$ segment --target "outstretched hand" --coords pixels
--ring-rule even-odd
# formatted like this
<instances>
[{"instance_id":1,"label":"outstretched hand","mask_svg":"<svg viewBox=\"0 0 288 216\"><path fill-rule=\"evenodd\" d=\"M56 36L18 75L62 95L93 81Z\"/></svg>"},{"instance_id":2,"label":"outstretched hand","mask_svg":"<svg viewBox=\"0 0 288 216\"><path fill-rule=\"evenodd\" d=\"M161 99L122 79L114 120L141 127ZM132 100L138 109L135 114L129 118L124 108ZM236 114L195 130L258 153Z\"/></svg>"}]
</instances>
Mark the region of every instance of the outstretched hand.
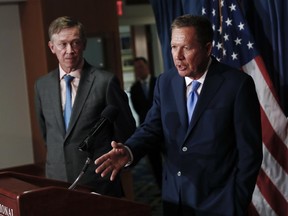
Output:
<instances>
[{"instance_id":1,"label":"outstretched hand","mask_svg":"<svg viewBox=\"0 0 288 216\"><path fill-rule=\"evenodd\" d=\"M95 160L95 164L99 166L95 170L96 173L101 173L102 178L108 174L109 173L111 173L110 180L113 181L118 173L126 164L130 162L131 158L129 152L126 148L122 143L118 143L114 141L111 142L112 150Z\"/></svg>"}]
</instances>

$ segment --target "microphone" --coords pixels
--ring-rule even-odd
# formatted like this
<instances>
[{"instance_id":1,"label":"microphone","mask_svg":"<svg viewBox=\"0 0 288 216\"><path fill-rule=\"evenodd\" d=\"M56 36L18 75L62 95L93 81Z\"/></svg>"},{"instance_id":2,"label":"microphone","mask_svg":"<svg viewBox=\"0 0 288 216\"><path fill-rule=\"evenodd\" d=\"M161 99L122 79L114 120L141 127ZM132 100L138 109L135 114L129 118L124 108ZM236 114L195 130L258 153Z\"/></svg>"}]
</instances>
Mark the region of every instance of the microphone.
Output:
<instances>
[{"instance_id":1,"label":"microphone","mask_svg":"<svg viewBox=\"0 0 288 216\"><path fill-rule=\"evenodd\" d=\"M95 125L91 130L89 133L79 146L78 149L81 151L87 151L89 152L91 150L92 144L90 141L91 139L93 142L93 139L92 139L95 135L100 133L106 125L110 123L111 124L114 122L118 114L118 108L114 107L116 106L108 105L102 112L100 118Z\"/></svg>"},{"instance_id":2,"label":"microphone","mask_svg":"<svg viewBox=\"0 0 288 216\"><path fill-rule=\"evenodd\" d=\"M79 145L78 149L81 151L85 151L89 153L89 154L81 171L79 175L68 189L70 190L74 190L77 185L82 177L85 173L87 169L91 162L91 149L92 145L90 141L91 138L93 143L93 139L92 139L95 135L100 133L107 124L112 124L115 120L118 114L118 110L115 106L109 105L102 111L100 118L80 145Z\"/></svg>"}]
</instances>

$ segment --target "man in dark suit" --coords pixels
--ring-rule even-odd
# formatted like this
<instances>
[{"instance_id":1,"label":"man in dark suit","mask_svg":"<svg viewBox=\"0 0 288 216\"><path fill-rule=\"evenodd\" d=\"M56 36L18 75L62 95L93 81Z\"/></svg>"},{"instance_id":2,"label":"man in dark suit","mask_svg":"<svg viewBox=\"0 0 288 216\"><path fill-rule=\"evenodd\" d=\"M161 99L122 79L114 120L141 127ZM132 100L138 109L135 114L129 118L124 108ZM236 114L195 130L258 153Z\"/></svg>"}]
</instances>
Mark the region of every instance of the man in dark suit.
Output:
<instances>
[{"instance_id":1,"label":"man in dark suit","mask_svg":"<svg viewBox=\"0 0 288 216\"><path fill-rule=\"evenodd\" d=\"M113 150L94 161L99 166L96 172L104 176L110 173L112 181L123 166L135 163L143 156L148 149L153 149L155 144L164 140L164 148L163 183L162 194L164 215L211 216L244 216L251 201L252 195L262 160L262 150L260 108L253 80L250 76L243 72L218 62L211 54L213 35L213 30L211 24L207 18L200 16L184 15L175 19L172 24L171 50L175 66L158 77L155 89L153 105L141 127L124 144L112 142ZM193 105L186 106L186 101L197 102L190 120L187 113ZM198 88L193 89L194 82ZM194 96L190 98L190 93Z\"/></svg>"},{"instance_id":2,"label":"man in dark suit","mask_svg":"<svg viewBox=\"0 0 288 216\"><path fill-rule=\"evenodd\" d=\"M156 81L156 77L152 74L151 74L149 65L147 61L144 57L136 57L134 60L134 67L136 80L131 87L130 91L132 104L135 110L139 117L139 122L141 125L144 121L147 113L150 108L151 108L153 100L153 93Z\"/></svg>"},{"instance_id":3,"label":"man in dark suit","mask_svg":"<svg viewBox=\"0 0 288 216\"><path fill-rule=\"evenodd\" d=\"M134 60L134 69L136 80L131 87L130 92L132 105L138 115L140 125L144 122L146 115L148 111L151 107L153 102L153 94L156 81L156 77L152 74L147 60L143 57L136 57ZM152 171L156 181L156 182L161 190L162 184L162 158L160 149L156 151L154 150L149 152L147 156L151 165Z\"/></svg>"},{"instance_id":4,"label":"man in dark suit","mask_svg":"<svg viewBox=\"0 0 288 216\"><path fill-rule=\"evenodd\" d=\"M128 98L124 91L120 88L119 82L115 75L109 72L96 69L83 59L83 53L86 44L86 40L83 25L79 22L69 17L59 17L50 24L49 31L49 45L51 52L57 56L59 63L59 67L38 79L35 85L35 97L36 111L40 126L47 148L46 171L46 177L64 181L73 182L80 173L85 163L87 157L95 158L112 149L110 143L114 139L124 142L134 131L136 127L135 122L128 104ZM122 197L123 193L119 177L114 183L95 174L95 165L90 165L78 184L86 185L92 187L94 191L101 194ZM91 131L93 126L100 120L102 111L110 105L118 108L118 114L113 124L107 124L105 128L103 127L101 133L94 137L93 142L89 151L79 151L78 147ZM63 117L66 113L66 106L67 102L66 93L69 92L69 86L72 92L71 101L73 106L71 116L66 124ZM64 79L69 75L73 77L71 84L66 86Z\"/></svg>"}]
</instances>

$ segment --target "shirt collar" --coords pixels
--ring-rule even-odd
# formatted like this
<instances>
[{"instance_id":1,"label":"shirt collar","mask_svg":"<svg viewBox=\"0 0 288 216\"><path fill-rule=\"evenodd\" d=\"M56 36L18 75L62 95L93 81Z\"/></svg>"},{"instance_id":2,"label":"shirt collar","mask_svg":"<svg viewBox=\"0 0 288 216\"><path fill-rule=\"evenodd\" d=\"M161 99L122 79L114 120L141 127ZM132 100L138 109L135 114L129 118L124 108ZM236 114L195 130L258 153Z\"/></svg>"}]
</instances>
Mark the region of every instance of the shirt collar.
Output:
<instances>
[{"instance_id":1,"label":"shirt collar","mask_svg":"<svg viewBox=\"0 0 288 216\"><path fill-rule=\"evenodd\" d=\"M147 79L141 80L139 81L143 84L144 83L149 83L150 81L151 75L150 74L145 78Z\"/></svg>"},{"instance_id":2,"label":"shirt collar","mask_svg":"<svg viewBox=\"0 0 288 216\"><path fill-rule=\"evenodd\" d=\"M82 63L81 63L79 68L69 73L69 75L70 75L76 78L80 79L81 75L81 72L84 64L84 60L83 59ZM59 72L60 70L59 76L60 80L63 79L64 76L68 74L63 70L61 66L59 64Z\"/></svg>"},{"instance_id":3,"label":"shirt collar","mask_svg":"<svg viewBox=\"0 0 288 216\"><path fill-rule=\"evenodd\" d=\"M210 58L206 69L204 73L197 81L201 83L202 84L203 84L207 74L208 70L209 67L212 61L212 59ZM189 77L185 77L186 88L188 86L189 86L194 79L192 79Z\"/></svg>"}]
</instances>

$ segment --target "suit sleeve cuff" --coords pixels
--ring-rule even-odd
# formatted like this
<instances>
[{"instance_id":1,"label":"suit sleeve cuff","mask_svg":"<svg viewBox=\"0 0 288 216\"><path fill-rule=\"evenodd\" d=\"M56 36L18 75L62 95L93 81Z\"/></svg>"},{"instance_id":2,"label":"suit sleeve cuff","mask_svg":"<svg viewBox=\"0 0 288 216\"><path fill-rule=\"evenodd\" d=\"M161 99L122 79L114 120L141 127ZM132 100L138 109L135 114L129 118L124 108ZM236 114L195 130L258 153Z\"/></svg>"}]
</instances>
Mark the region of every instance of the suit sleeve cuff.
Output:
<instances>
[{"instance_id":1,"label":"suit sleeve cuff","mask_svg":"<svg viewBox=\"0 0 288 216\"><path fill-rule=\"evenodd\" d=\"M134 158L131 150L128 146L124 145L124 146L127 150L128 151L130 156L130 161L124 166L126 167L130 166L133 162Z\"/></svg>"}]
</instances>

